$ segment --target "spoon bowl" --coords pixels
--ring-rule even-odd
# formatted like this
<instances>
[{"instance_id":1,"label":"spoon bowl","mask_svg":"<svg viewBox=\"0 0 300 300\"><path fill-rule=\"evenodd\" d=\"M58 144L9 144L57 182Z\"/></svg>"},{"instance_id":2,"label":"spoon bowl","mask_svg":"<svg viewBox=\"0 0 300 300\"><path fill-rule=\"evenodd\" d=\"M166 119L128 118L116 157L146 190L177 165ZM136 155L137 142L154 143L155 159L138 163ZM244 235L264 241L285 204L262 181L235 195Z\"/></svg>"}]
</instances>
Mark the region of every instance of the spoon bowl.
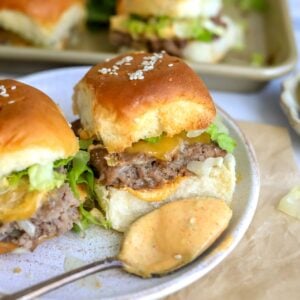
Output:
<instances>
[{"instance_id":1,"label":"spoon bowl","mask_svg":"<svg viewBox=\"0 0 300 300\"><path fill-rule=\"evenodd\" d=\"M207 249L221 234L227 227L232 215L232 211L224 201L213 198L193 198L169 203L139 219L131 225L124 238L120 253L118 257L124 264L127 271L143 277L151 277L152 274L159 275L166 274L179 268L191 262Z\"/></svg>"}]
</instances>

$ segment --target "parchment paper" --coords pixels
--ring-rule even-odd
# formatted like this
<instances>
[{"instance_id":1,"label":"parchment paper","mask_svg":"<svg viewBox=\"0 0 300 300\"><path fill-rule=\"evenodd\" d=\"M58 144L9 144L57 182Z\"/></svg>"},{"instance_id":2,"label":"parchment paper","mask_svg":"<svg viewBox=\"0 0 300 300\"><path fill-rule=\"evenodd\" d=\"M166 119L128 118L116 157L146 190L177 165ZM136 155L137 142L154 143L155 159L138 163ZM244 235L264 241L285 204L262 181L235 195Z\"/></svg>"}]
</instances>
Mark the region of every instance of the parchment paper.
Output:
<instances>
[{"instance_id":1,"label":"parchment paper","mask_svg":"<svg viewBox=\"0 0 300 300\"><path fill-rule=\"evenodd\" d=\"M168 297L164 300L196 300L200 299L207 300L236 300L255 300L259 299L270 300L292 300L300 299L300 221L278 211L276 207L280 199L293 187L300 184L300 175L295 162L288 132L285 128L241 122L239 124L254 146L260 166L261 178L261 192L258 207L253 221L245 236L233 253L210 273L189 287Z\"/></svg>"}]
</instances>

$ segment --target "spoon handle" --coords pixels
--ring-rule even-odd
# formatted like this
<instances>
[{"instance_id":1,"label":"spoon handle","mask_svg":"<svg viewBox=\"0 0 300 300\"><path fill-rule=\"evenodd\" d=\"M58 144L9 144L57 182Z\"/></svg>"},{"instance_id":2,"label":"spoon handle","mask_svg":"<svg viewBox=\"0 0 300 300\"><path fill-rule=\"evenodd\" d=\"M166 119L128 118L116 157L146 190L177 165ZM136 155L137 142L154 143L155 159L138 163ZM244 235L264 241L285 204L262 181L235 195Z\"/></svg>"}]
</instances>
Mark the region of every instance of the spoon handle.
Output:
<instances>
[{"instance_id":1,"label":"spoon handle","mask_svg":"<svg viewBox=\"0 0 300 300\"><path fill-rule=\"evenodd\" d=\"M92 274L109 269L116 268L120 268L123 266L122 262L114 258L108 258L104 260L97 261L79 268L70 271L47 280L25 289L17 292L13 294L2 297L1 300L15 300L19 299L26 300L33 299L39 296L61 287L67 284Z\"/></svg>"}]
</instances>

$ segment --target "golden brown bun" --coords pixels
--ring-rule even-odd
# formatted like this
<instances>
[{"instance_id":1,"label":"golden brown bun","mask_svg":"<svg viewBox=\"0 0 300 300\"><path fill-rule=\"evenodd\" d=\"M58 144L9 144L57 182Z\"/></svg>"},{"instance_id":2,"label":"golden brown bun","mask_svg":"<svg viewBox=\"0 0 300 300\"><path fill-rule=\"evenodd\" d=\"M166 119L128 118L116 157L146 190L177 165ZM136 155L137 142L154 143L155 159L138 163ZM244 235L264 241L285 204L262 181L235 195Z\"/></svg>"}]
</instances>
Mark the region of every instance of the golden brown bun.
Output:
<instances>
[{"instance_id":1,"label":"golden brown bun","mask_svg":"<svg viewBox=\"0 0 300 300\"><path fill-rule=\"evenodd\" d=\"M4 9L17 11L23 13L41 23L56 23L56 22L66 10L68 10L72 5L85 2L82 0L24 0L0 0L0 10Z\"/></svg>"},{"instance_id":2,"label":"golden brown bun","mask_svg":"<svg viewBox=\"0 0 300 300\"><path fill-rule=\"evenodd\" d=\"M83 21L85 14L85 8L81 0L29 0L0 0L0 26L8 31L16 33L29 42L38 46L58 49L64 47L68 38L72 34L71 30Z\"/></svg>"},{"instance_id":3,"label":"golden brown bun","mask_svg":"<svg viewBox=\"0 0 300 300\"><path fill-rule=\"evenodd\" d=\"M0 80L0 177L8 174L14 171L22 170L36 163L44 164L72 156L78 151L78 141L59 108L47 95L36 89L23 83L12 80Z\"/></svg>"},{"instance_id":4,"label":"golden brown bun","mask_svg":"<svg viewBox=\"0 0 300 300\"><path fill-rule=\"evenodd\" d=\"M176 18L187 18L203 16L206 17L216 16L220 13L222 6L222 0L155 0L147 1L139 0L119 0L117 3L117 14L132 14L139 15L144 17L153 16L166 16Z\"/></svg>"},{"instance_id":5,"label":"golden brown bun","mask_svg":"<svg viewBox=\"0 0 300 300\"><path fill-rule=\"evenodd\" d=\"M129 74L144 68L140 65L145 61L145 57L152 57L152 54L139 52L119 56L108 62L101 63L93 67L75 87L74 98L74 112L80 116L82 125L87 133L102 139L109 152L122 152L126 148L143 138L159 136L163 133L172 136L186 130L193 130L206 128L212 121L216 113L214 104L206 87L202 81L189 66L184 63L181 59L164 54L154 65L154 69L143 73L144 79L130 80ZM117 65L125 56L133 58L127 66L125 62L120 66L116 74L102 74L107 69Z\"/></svg>"},{"instance_id":6,"label":"golden brown bun","mask_svg":"<svg viewBox=\"0 0 300 300\"><path fill-rule=\"evenodd\" d=\"M11 252L17 248L18 246L12 243L0 242L0 255L3 254Z\"/></svg>"}]
</instances>

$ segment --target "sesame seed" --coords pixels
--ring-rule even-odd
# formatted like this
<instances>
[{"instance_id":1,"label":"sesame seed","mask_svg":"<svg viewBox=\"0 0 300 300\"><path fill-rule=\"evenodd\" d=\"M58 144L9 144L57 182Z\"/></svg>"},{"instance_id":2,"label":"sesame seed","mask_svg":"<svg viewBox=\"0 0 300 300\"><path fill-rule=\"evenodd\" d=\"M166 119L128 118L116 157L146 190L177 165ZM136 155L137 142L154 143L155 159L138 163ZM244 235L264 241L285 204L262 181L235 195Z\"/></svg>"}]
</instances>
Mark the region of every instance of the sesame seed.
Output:
<instances>
[{"instance_id":1,"label":"sesame seed","mask_svg":"<svg viewBox=\"0 0 300 300\"><path fill-rule=\"evenodd\" d=\"M121 65L126 64L126 65L131 63L129 62L133 60L133 57L131 56L125 56L120 60L115 63L111 68L101 68L98 72L104 75L118 75L117 69L118 70L119 70Z\"/></svg>"},{"instance_id":2,"label":"sesame seed","mask_svg":"<svg viewBox=\"0 0 300 300\"><path fill-rule=\"evenodd\" d=\"M100 73L104 75L108 74L111 75L118 75L117 70L120 69L116 66L115 65L112 69L110 68L103 68L97 71Z\"/></svg>"},{"instance_id":3,"label":"sesame seed","mask_svg":"<svg viewBox=\"0 0 300 300\"><path fill-rule=\"evenodd\" d=\"M108 73L108 69L107 68L103 68L97 71L102 74L107 74Z\"/></svg>"},{"instance_id":4,"label":"sesame seed","mask_svg":"<svg viewBox=\"0 0 300 300\"><path fill-rule=\"evenodd\" d=\"M12 104L16 102L12 100L7 102L9 103L7 104Z\"/></svg>"},{"instance_id":5,"label":"sesame seed","mask_svg":"<svg viewBox=\"0 0 300 300\"><path fill-rule=\"evenodd\" d=\"M6 89L4 85L1 85L0 88L0 96L5 97L9 97L9 94L8 94Z\"/></svg>"},{"instance_id":6,"label":"sesame seed","mask_svg":"<svg viewBox=\"0 0 300 300\"><path fill-rule=\"evenodd\" d=\"M181 254L177 254L173 257L177 260L181 260L182 259L182 255Z\"/></svg>"},{"instance_id":7,"label":"sesame seed","mask_svg":"<svg viewBox=\"0 0 300 300\"><path fill-rule=\"evenodd\" d=\"M169 66L167 67L173 67L175 65L171 63L167 65Z\"/></svg>"},{"instance_id":8,"label":"sesame seed","mask_svg":"<svg viewBox=\"0 0 300 300\"><path fill-rule=\"evenodd\" d=\"M137 70L137 71L132 73L128 73L130 81L131 80L142 80L144 79L144 75L142 70Z\"/></svg>"},{"instance_id":9,"label":"sesame seed","mask_svg":"<svg viewBox=\"0 0 300 300\"><path fill-rule=\"evenodd\" d=\"M189 223L193 225L194 224L196 223L196 219L197 218L194 217L190 218Z\"/></svg>"},{"instance_id":10,"label":"sesame seed","mask_svg":"<svg viewBox=\"0 0 300 300\"><path fill-rule=\"evenodd\" d=\"M133 60L133 57L131 56L126 56L124 57L120 60L116 62L116 65L120 65L119 66L124 64L129 63Z\"/></svg>"},{"instance_id":11,"label":"sesame seed","mask_svg":"<svg viewBox=\"0 0 300 300\"><path fill-rule=\"evenodd\" d=\"M11 90L15 90L16 88L16 86L11 86Z\"/></svg>"},{"instance_id":12,"label":"sesame seed","mask_svg":"<svg viewBox=\"0 0 300 300\"><path fill-rule=\"evenodd\" d=\"M144 78L144 72L148 72L149 71L154 70L155 64L160 60L163 58L163 53L154 53L153 55L149 56L145 56L144 55L143 60L141 63L142 69L136 70L136 71L132 73L128 73L129 79L132 80L143 80Z\"/></svg>"}]
</instances>

